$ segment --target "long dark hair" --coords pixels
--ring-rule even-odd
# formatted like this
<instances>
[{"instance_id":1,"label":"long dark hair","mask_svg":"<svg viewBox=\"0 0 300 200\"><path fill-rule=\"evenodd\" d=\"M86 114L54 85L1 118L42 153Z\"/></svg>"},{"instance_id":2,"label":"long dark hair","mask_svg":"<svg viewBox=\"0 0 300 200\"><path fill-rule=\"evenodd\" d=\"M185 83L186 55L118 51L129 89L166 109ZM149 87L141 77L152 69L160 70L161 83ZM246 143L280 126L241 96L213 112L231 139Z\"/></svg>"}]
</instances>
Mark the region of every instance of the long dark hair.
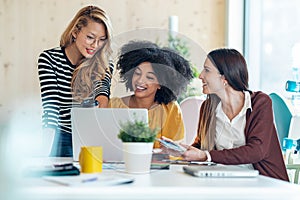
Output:
<instances>
[{"instance_id":1,"label":"long dark hair","mask_svg":"<svg viewBox=\"0 0 300 200\"><path fill-rule=\"evenodd\" d=\"M210 52L207 57L214 65L218 70L220 74L224 76L228 83L234 90L241 91L247 91L251 92L248 88L248 74L247 65L245 60L243 56L235 49L231 49L221 48L222 49L217 49ZM213 94L208 94L206 100L203 104L200 115L198 130L198 135L200 143L201 149L210 150L214 149L215 143L215 136L216 120L215 111L220 99L217 95Z\"/></svg>"},{"instance_id":2,"label":"long dark hair","mask_svg":"<svg viewBox=\"0 0 300 200\"><path fill-rule=\"evenodd\" d=\"M219 49L211 51L208 55L208 57L219 71L222 76L223 74L228 83L234 90L241 91L247 91L248 89L248 73L247 66L246 62L244 58L237 50L233 49L228 49L222 48L224 49Z\"/></svg>"}]
</instances>

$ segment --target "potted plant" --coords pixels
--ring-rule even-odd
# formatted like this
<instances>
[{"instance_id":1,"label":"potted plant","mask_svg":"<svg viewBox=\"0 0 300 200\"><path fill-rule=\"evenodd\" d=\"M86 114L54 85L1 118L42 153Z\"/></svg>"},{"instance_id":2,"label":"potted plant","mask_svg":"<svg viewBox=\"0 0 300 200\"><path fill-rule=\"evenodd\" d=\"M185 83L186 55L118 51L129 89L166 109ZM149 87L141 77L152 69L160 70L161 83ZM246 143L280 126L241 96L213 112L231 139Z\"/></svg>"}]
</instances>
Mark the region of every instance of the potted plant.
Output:
<instances>
[{"instance_id":1,"label":"potted plant","mask_svg":"<svg viewBox=\"0 0 300 200\"><path fill-rule=\"evenodd\" d=\"M153 145L157 133L157 129L152 130L148 125L148 124L141 120L136 119L133 121L129 121L120 124L121 128L118 137L122 140L123 144L123 149L126 172L130 173L149 173L150 171L151 162Z\"/></svg>"}]
</instances>

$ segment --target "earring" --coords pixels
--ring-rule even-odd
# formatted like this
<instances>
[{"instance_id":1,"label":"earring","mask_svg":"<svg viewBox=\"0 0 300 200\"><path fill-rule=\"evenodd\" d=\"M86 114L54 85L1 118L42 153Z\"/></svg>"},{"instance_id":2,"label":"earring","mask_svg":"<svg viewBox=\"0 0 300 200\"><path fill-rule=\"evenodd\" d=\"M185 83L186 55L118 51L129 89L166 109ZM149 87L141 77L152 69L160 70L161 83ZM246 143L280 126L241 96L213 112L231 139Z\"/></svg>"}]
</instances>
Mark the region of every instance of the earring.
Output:
<instances>
[{"instance_id":1,"label":"earring","mask_svg":"<svg viewBox=\"0 0 300 200\"><path fill-rule=\"evenodd\" d=\"M228 85L226 84L228 83L224 82L224 86Z\"/></svg>"}]
</instances>

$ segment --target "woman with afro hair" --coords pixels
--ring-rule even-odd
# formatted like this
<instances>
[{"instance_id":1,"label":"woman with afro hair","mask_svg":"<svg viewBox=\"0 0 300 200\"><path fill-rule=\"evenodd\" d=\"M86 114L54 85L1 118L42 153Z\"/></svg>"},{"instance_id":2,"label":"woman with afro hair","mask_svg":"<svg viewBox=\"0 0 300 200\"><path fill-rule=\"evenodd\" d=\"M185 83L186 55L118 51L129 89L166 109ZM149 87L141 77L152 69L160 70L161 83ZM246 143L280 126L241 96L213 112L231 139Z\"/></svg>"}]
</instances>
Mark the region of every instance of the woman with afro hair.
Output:
<instances>
[{"instance_id":1,"label":"woman with afro hair","mask_svg":"<svg viewBox=\"0 0 300 200\"><path fill-rule=\"evenodd\" d=\"M158 129L157 138L166 137L178 142L182 141L184 138L184 127L181 110L176 100L179 95L186 90L186 88L190 81L193 77L191 68L189 62L177 53L169 48L161 48L149 41L130 41L130 42L121 47L117 65L117 69L119 70L121 81L125 83L126 89L134 93L131 95L120 98L116 97L112 98L109 103L109 107L120 108L144 108L148 109L149 127ZM159 148L160 146L159 142L154 142L154 148Z\"/></svg>"}]
</instances>

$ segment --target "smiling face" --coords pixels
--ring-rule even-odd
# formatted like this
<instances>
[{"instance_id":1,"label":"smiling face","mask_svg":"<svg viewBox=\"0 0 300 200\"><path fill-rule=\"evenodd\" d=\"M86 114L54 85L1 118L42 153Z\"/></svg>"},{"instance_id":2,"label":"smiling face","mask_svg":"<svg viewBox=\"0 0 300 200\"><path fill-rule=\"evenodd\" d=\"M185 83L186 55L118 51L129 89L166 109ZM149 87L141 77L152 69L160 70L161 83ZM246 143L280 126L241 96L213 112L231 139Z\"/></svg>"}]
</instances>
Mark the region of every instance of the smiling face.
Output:
<instances>
[{"instance_id":1,"label":"smiling face","mask_svg":"<svg viewBox=\"0 0 300 200\"><path fill-rule=\"evenodd\" d=\"M136 98L153 98L153 100L154 100L157 89L161 89L156 75L154 71L150 62L143 62L135 68L132 78L132 85L135 95Z\"/></svg>"},{"instance_id":2,"label":"smiling face","mask_svg":"<svg viewBox=\"0 0 300 200\"><path fill-rule=\"evenodd\" d=\"M213 64L209 58L206 58L204 65L204 68L200 74L199 77L202 81L203 93L206 94L219 94L217 93L224 90L224 76L221 75L218 70Z\"/></svg>"},{"instance_id":3,"label":"smiling face","mask_svg":"<svg viewBox=\"0 0 300 200\"><path fill-rule=\"evenodd\" d=\"M99 23L89 20L87 26L83 27L82 28L77 34L73 32L73 36L76 40L75 43L78 50L82 55L83 57L87 58L91 58L97 50L98 50L103 47L107 38L106 31L105 27L103 23Z\"/></svg>"}]
</instances>

